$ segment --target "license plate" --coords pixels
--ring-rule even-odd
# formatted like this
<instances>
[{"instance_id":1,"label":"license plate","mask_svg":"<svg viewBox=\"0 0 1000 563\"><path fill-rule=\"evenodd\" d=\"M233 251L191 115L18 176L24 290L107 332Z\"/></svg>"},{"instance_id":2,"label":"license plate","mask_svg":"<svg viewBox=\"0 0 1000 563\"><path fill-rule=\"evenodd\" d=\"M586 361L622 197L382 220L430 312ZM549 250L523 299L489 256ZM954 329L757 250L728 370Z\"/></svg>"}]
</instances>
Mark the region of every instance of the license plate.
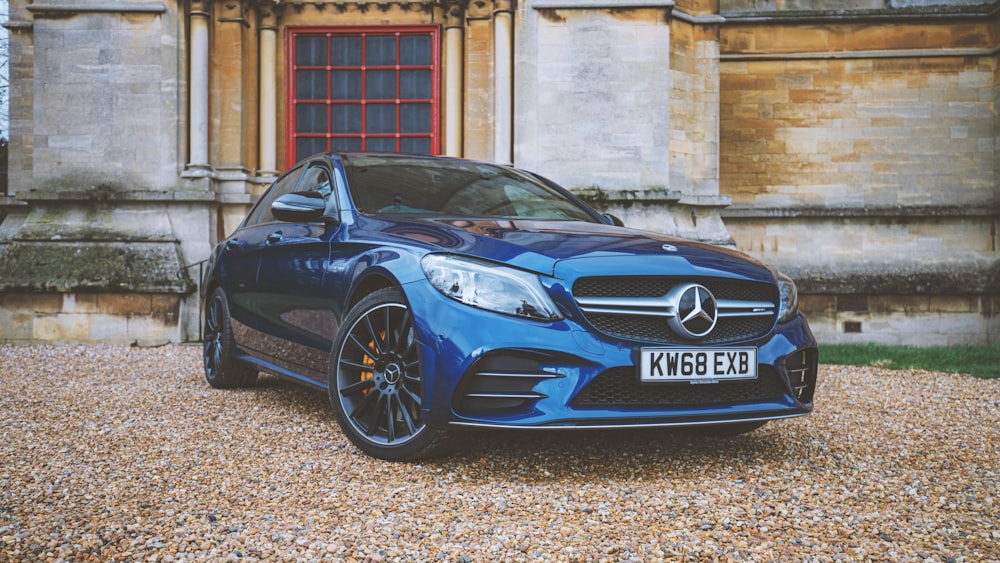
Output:
<instances>
[{"instance_id":1,"label":"license plate","mask_svg":"<svg viewBox=\"0 0 1000 563\"><path fill-rule=\"evenodd\" d=\"M757 379L757 348L641 348L640 355L639 375L641 382L677 382L710 383L727 380Z\"/></svg>"}]
</instances>

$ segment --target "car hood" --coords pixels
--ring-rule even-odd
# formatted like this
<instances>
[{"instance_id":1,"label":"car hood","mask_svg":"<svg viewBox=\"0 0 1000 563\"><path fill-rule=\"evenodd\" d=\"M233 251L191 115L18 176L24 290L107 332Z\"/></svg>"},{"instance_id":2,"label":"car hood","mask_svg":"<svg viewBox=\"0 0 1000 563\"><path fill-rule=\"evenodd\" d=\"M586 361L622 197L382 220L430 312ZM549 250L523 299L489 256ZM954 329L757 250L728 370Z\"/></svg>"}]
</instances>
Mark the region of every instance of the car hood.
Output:
<instances>
[{"instance_id":1,"label":"car hood","mask_svg":"<svg viewBox=\"0 0 1000 563\"><path fill-rule=\"evenodd\" d=\"M566 221L510 220L467 220L445 219L408 220L373 218L365 218L363 228L391 239L407 239L430 250L477 257L560 278L574 278L580 275L614 275L626 272L630 275L671 275L736 277L761 281L773 281L773 275L767 267L751 257L726 249L650 232L594 223Z\"/></svg>"}]
</instances>

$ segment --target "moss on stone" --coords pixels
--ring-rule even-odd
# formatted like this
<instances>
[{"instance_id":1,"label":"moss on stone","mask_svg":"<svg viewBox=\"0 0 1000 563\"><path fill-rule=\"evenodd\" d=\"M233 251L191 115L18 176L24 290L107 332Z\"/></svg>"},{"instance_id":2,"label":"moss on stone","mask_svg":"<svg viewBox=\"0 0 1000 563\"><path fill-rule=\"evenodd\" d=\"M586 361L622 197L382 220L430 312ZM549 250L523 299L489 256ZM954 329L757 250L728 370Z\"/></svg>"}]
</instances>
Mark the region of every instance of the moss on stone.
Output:
<instances>
[{"instance_id":1,"label":"moss on stone","mask_svg":"<svg viewBox=\"0 0 1000 563\"><path fill-rule=\"evenodd\" d=\"M51 242L45 243L13 242L0 251L0 291L47 292L93 292L190 293L195 286L182 270L176 245L159 243L69 243Z\"/></svg>"}]
</instances>

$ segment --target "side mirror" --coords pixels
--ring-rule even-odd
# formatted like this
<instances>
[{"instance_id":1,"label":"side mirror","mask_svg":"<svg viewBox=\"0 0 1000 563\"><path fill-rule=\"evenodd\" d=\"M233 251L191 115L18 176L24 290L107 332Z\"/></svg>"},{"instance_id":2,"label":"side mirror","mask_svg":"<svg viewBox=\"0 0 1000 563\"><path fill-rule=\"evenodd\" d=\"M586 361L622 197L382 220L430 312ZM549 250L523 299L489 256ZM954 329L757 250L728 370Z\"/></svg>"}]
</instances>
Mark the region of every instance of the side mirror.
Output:
<instances>
[{"instance_id":1,"label":"side mirror","mask_svg":"<svg viewBox=\"0 0 1000 563\"><path fill-rule=\"evenodd\" d=\"M624 222L618 217L610 213L604 213L603 215L607 222L615 226L624 227Z\"/></svg>"},{"instance_id":2,"label":"side mirror","mask_svg":"<svg viewBox=\"0 0 1000 563\"><path fill-rule=\"evenodd\" d=\"M282 195L272 202L271 207L272 214L277 220L288 222L316 222L326 220L325 216L327 202L321 195L315 192L296 192Z\"/></svg>"}]
</instances>

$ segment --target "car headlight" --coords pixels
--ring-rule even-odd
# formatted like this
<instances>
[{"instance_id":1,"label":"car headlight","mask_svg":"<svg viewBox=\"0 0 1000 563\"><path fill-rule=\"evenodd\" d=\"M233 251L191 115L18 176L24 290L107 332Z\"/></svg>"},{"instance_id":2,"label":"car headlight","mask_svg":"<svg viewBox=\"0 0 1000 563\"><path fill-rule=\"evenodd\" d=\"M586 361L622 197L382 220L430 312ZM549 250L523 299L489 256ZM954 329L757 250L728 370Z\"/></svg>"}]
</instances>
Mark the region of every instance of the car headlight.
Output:
<instances>
[{"instance_id":1,"label":"car headlight","mask_svg":"<svg viewBox=\"0 0 1000 563\"><path fill-rule=\"evenodd\" d=\"M526 272L503 266L452 256L431 254L424 257L421 263L424 272L431 284L444 295L455 300L481 309L538 320L555 320L562 317L542 286L537 276Z\"/></svg>"},{"instance_id":2,"label":"car headlight","mask_svg":"<svg viewBox=\"0 0 1000 563\"><path fill-rule=\"evenodd\" d=\"M797 302L798 301L797 288L795 282L788 276L778 273L778 284L780 295L780 302L778 323L781 323L789 321L796 316L798 311Z\"/></svg>"}]
</instances>

